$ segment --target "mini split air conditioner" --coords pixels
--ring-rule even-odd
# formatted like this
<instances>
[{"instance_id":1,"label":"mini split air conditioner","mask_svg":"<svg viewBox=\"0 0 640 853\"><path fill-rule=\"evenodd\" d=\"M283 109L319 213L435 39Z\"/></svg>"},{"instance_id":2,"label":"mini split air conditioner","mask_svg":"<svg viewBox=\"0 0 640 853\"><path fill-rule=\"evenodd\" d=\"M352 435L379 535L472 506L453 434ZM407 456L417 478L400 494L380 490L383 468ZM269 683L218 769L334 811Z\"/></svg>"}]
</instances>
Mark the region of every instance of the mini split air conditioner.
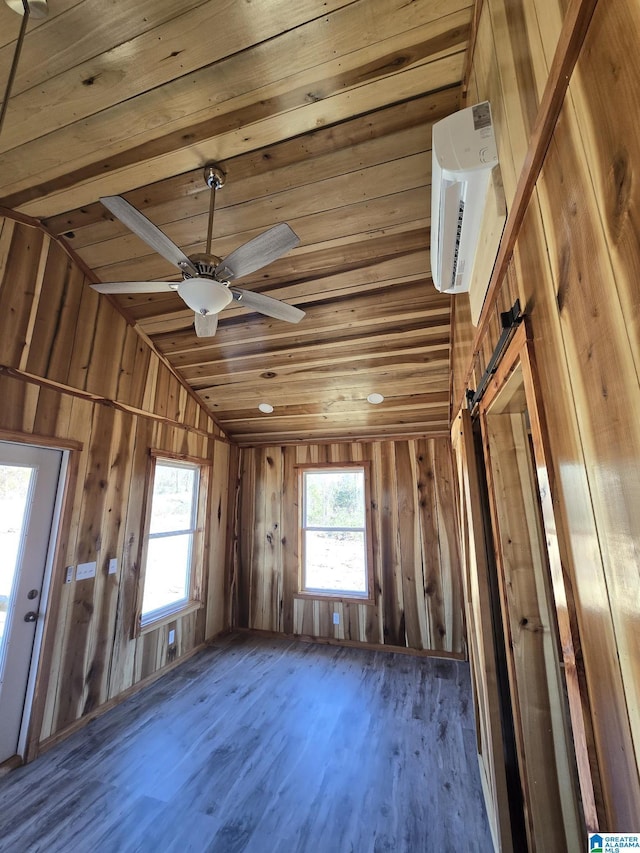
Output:
<instances>
[{"instance_id":1,"label":"mini split air conditioner","mask_svg":"<svg viewBox=\"0 0 640 853\"><path fill-rule=\"evenodd\" d=\"M431 270L433 282L439 291L455 294L468 291L470 282L484 208L492 170L498 162L490 105L487 101L460 111L434 124L432 146Z\"/></svg>"}]
</instances>

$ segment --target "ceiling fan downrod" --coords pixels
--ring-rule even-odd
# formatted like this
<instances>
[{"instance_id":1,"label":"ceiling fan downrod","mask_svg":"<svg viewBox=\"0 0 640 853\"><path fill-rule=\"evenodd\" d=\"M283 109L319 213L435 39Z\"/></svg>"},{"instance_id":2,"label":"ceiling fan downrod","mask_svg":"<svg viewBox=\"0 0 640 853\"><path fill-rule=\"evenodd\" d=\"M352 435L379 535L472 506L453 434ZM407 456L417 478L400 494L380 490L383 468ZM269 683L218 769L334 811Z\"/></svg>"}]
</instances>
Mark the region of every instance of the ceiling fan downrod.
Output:
<instances>
[{"instance_id":1,"label":"ceiling fan downrod","mask_svg":"<svg viewBox=\"0 0 640 853\"><path fill-rule=\"evenodd\" d=\"M47 16L48 12L47 4L46 0L4 0L10 8L23 16L14 54L5 90L2 106L0 109L0 133L1 133L13 85L29 19L31 15L35 18L42 18Z\"/></svg>"},{"instance_id":2,"label":"ceiling fan downrod","mask_svg":"<svg viewBox=\"0 0 640 853\"><path fill-rule=\"evenodd\" d=\"M205 182L211 191L210 196L209 217L208 221L206 245L205 250L206 254L211 254L211 248L213 228L213 221L215 209L215 201L216 191L224 186L226 175L218 165L213 163L205 166L204 173Z\"/></svg>"}]
</instances>

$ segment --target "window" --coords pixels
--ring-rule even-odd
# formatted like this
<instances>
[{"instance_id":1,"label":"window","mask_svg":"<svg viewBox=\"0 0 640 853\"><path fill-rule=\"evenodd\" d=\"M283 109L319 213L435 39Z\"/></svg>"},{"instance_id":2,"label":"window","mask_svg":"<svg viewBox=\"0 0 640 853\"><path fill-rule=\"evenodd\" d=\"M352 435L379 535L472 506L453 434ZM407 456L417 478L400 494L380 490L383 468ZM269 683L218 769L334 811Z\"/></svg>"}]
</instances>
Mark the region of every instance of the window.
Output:
<instances>
[{"instance_id":1,"label":"window","mask_svg":"<svg viewBox=\"0 0 640 853\"><path fill-rule=\"evenodd\" d=\"M203 555L202 543L203 525L202 512L206 482L206 468L197 463L160 457L152 459L152 470L149 487L151 493L147 511L147 530L142 562L142 598L139 625L144 628L193 604L197 607L201 583Z\"/></svg>"},{"instance_id":2,"label":"window","mask_svg":"<svg viewBox=\"0 0 640 853\"><path fill-rule=\"evenodd\" d=\"M323 596L372 600L372 584L370 574L368 492L367 466L360 466L305 467L300 470L301 514L300 532L301 574L300 590L302 595Z\"/></svg>"}]
</instances>

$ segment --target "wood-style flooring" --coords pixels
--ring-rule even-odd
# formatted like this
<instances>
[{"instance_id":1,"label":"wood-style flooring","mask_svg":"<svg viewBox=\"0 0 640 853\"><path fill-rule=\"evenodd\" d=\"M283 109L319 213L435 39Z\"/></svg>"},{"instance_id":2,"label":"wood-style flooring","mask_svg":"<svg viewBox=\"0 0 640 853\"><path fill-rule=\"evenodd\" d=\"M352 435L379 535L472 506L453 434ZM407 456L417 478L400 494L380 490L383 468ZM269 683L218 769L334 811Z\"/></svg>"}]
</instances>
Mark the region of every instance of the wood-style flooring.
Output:
<instances>
[{"instance_id":1,"label":"wood-style flooring","mask_svg":"<svg viewBox=\"0 0 640 853\"><path fill-rule=\"evenodd\" d=\"M338 853L446 851L465 853L492 849L480 787L468 666L461 662L242 635L225 638L82 729L26 767L19 768L0 780L0 851L100 853L212 851L216 853Z\"/></svg>"}]
</instances>

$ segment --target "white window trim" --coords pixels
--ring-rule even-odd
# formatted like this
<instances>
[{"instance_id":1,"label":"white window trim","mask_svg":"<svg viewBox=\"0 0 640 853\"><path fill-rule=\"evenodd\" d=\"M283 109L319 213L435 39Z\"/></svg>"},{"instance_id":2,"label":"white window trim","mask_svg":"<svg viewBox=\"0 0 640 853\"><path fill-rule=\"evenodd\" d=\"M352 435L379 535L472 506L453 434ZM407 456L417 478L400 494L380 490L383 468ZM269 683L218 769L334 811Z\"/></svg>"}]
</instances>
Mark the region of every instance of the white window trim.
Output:
<instances>
[{"instance_id":1,"label":"white window trim","mask_svg":"<svg viewBox=\"0 0 640 853\"><path fill-rule=\"evenodd\" d=\"M207 552L205 541L210 461L204 459L175 455L168 452L150 450L150 455L145 494L144 523L140 557L140 569L137 596L136 618L133 630L134 637L156 628L177 617L184 615L203 606L201 591L203 586L204 570L204 556ZM189 568L188 595L180 600L142 615L146 571L149 540L177 535L191 533ZM151 520L156 467L163 464L170 467L186 467L197 470L194 485L195 499L192 506L191 528L183 531L173 531L153 534L149 532Z\"/></svg>"},{"instance_id":2,"label":"white window trim","mask_svg":"<svg viewBox=\"0 0 640 853\"><path fill-rule=\"evenodd\" d=\"M298 499L299 509L298 532L299 573L297 598L330 600L374 604L374 586L370 504L370 462L364 461L351 463L322 463L298 465ZM362 532L364 537L366 591L362 592L350 590L326 589L318 589L305 585L305 534L306 530L334 532ZM363 471L364 485L364 527L326 527L306 526L306 474L328 472L337 473L355 471Z\"/></svg>"}]
</instances>

